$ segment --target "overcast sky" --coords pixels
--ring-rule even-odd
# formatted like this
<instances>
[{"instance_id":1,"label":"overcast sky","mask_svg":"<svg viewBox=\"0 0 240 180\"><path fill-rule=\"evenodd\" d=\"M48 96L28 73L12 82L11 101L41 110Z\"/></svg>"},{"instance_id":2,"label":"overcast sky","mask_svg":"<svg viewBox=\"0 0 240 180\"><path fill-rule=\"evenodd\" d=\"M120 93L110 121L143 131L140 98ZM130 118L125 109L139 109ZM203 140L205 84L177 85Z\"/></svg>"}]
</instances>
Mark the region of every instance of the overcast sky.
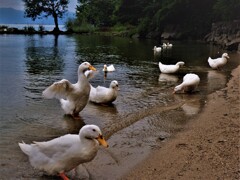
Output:
<instances>
[{"instance_id":1,"label":"overcast sky","mask_svg":"<svg viewBox=\"0 0 240 180\"><path fill-rule=\"evenodd\" d=\"M13 8L19 10L24 10L24 4L22 0L0 0L0 8ZM68 10L71 12L74 12L75 14L76 3L77 5L77 0L69 0Z\"/></svg>"}]
</instances>

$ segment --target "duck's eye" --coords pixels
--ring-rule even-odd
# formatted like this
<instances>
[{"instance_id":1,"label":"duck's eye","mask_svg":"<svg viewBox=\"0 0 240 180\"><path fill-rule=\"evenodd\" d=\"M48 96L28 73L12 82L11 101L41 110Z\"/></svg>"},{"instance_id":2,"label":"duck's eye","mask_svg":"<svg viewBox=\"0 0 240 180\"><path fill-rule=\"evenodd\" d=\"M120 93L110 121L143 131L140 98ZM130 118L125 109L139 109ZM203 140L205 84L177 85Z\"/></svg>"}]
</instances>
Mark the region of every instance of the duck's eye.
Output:
<instances>
[{"instance_id":1,"label":"duck's eye","mask_svg":"<svg viewBox=\"0 0 240 180\"><path fill-rule=\"evenodd\" d=\"M97 130L93 129L91 130L95 132Z\"/></svg>"}]
</instances>

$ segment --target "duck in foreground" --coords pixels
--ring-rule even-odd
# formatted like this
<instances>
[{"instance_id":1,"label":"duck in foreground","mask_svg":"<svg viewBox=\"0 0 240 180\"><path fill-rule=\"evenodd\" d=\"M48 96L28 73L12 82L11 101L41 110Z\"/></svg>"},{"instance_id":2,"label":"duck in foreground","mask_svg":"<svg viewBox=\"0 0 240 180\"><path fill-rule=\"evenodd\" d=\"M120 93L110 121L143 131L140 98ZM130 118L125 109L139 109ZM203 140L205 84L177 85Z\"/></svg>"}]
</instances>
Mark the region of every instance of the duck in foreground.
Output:
<instances>
[{"instance_id":1,"label":"duck in foreground","mask_svg":"<svg viewBox=\"0 0 240 180\"><path fill-rule=\"evenodd\" d=\"M62 109L64 110L66 114L72 115L75 119L79 117L79 112L82 111L88 102L89 98L90 90L90 85L87 78L84 73L87 70L92 70L96 71L96 70L91 64L87 62L84 62L79 66L78 71L78 79L77 83L73 84L67 80L65 79L61 79L63 80L54 83L50 86L44 90L42 94L44 98L49 99L55 98L60 99Z\"/></svg>"},{"instance_id":2,"label":"duck in foreground","mask_svg":"<svg viewBox=\"0 0 240 180\"><path fill-rule=\"evenodd\" d=\"M182 93L189 92L193 92L196 88L200 82L200 79L198 75L191 73L187 74L183 77L183 82L179 85L174 88L174 92L172 93L180 92L184 92Z\"/></svg>"},{"instance_id":3,"label":"duck in foreground","mask_svg":"<svg viewBox=\"0 0 240 180\"><path fill-rule=\"evenodd\" d=\"M159 68L162 73L170 74L172 73L176 73L180 68L181 65L182 67L185 63L182 61L177 62L175 65L171 65L161 64L163 63L159 62Z\"/></svg>"},{"instance_id":4,"label":"duck in foreground","mask_svg":"<svg viewBox=\"0 0 240 180\"><path fill-rule=\"evenodd\" d=\"M227 63L227 59L228 59L230 58L228 54L227 53L223 53L222 56L222 57L214 59L213 60L210 56L208 59L209 66L213 69L218 69L223 66Z\"/></svg>"},{"instance_id":5,"label":"duck in foreground","mask_svg":"<svg viewBox=\"0 0 240 180\"><path fill-rule=\"evenodd\" d=\"M116 100L118 94L119 88L118 82L115 80L113 80L110 84L109 88L101 86L97 86L95 89L92 85L91 88L89 100L92 102L102 104L109 104Z\"/></svg>"},{"instance_id":6,"label":"duck in foreground","mask_svg":"<svg viewBox=\"0 0 240 180\"><path fill-rule=\"evenodd\" d=\"M92 161L97 154L100 145L107 147L109 146L103 137L101 131L98 126L94 125L84 125L80 130L78 135L68 134L54 139L49 141L41 142L35 142L32 144L19 143L21 150L27 155L32 166L37 169L42 170L46 172L50 175L57 175L61 176L65 180L69 180L65 173L75 168L79 165L86 162Z\"/></svg>"},{"instance_id":7,"label":"duck in foreground","mask_svg":"<svg viewBox=\"0 0 240 180\"><path fill-rule=\"evenodd\" d=\"M105 63L104 66L103 71L106 72L110 72L115 71L115 67L112 65L107 66Z\"/></svg>"}]
</instances>

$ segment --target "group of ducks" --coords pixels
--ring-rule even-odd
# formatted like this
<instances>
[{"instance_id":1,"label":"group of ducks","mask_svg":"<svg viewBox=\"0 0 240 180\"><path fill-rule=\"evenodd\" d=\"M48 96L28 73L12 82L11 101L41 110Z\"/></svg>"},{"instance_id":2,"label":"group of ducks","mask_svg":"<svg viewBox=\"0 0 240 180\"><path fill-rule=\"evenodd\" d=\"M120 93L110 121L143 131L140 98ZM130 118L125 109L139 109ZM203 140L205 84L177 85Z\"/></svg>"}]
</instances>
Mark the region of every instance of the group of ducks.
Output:
<instances>
[{"instance_id":1,"label":"group of ducks","mask_svg":"<svg viewBox=\"0 0 240 180\"><path fill-rule=\"evenodd\" d=\"M107 147L109 146L103 137L102 133L99 127L95 125L85 125L80 130L78 135L69 134L44 142L34 142L31 144L19 143L20 148L29 158L30 162L33 167L46 172L50 175L55 175L57 174L65 180L69 180L65 173L74 169L80 164L91 161L96 155L100 145ZM107 103L112 102L116 99L118 90L118 82L115 80L112 81L109 88L99 86L95 88L89 83L89 74L97 70L88 62L83 62L78 69L78 81L74 84L65 79L54 83L48 87L43 92L43 97L48 99L55 98L60 100L62 109L68 114L77 119L79 116L79 112L82 111L89 101L97 103ZM200 82L200 78L194 72L184 75L182 83L174 88L174 93L179 91L188 92L193 92ZM227 53L224 53L221 58L213 59L209 57L208 61L210 66L214 69L218 69L227 63L229 57ZM173 65L166 65L159 62L159 68L162 73L176 73L183 64L185 63L181 61ZM103 72L116 71L113 65L108 67L104 64Z\"/></svg>"},{"instance_id":2,"label":"group of ducks","mask_svg":"<svg viewBox=\"0 0 240 180\"><path fill-rule=\"evenodd\" d=\"M89 162L96 156L99 146L109 147L103 136L99 127L95 125L85 125L79 130L79 135L69 134L44 142L34 142L31 144L19 143L21 150L27 155L32 166L37 169L45 171L50 175L55 175L57 174L65 180L69 180L65 173L72 170L82 163ZM89 101L97 103L112 103L117 97L118 87L118 83L115 79L110 83L110 87L108 88L101 86L95 88L88 82L92 72L97 71L89 62L83 62L78 68L78 81L74 84L65 79L55 82L44 90L42 94L44 98L50 99L55 98L59 99L63 110L77 120L79 117L79 112L82 111ZM108 66L104 65L103 71L106 72L115 70L114 65Z\"/></svg>"},{"instance_id":3,"label":"group of ducks","mask_svg":"<svg viewBox=\"0 0 240 180\"><path fill-rule=\"evenodd\" d=\"M165 49L172 48L173 46L173 44L170 44L168 41L167 43L163 43L162 46L163 47L160 47L154 46L153 51L154 49L154 54L159 53L161 52L162 48Z\"/></svg>"},{"instance_id":4,"label":"group of ducks","mask_svg":"<svg viewBox=\"0 0 240 180\"><path fill-rule=\"evenodd\" d=\"M192 92L197 88L199 83L200 83L200 79L198 75L193 73L187 73L183 78L183 82L174 88L174 93L179 92L184 92L182 93L188 92ZM227 63L227 59L229 59L229 55L227 53L223 53L221 58L212 59L210 56L208 59L209 66L213 69L219 69ZM175 65L171 65L161 64L163 63L159 62L159 68L162 73L170 74L175 73L180 69L180 67L184 65L185 64L183 61L179 61L181 62L177 62Z\"/></svg>"}]
</instances>

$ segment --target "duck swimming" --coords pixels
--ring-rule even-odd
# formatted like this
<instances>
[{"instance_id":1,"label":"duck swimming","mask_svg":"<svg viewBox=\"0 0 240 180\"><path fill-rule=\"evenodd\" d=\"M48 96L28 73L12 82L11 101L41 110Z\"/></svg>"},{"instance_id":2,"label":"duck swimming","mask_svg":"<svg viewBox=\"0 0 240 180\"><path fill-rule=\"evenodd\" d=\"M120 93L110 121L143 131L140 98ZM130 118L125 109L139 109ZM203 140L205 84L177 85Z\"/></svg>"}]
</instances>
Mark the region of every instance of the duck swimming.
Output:
<instances>
[{"instance_id":1,"label":"duck swimming","mask_svg":"<svg viewBox=\"0 0 240 180\"><path fill-rule=\"evenodd\" d=\"M170 64L172 65L161 64L163 63L159 62L159 68L162 73L170 74L172 73L176 73L179 69L181 65L182 67L185 63L182 61L177 62L175 65Z\"/></svg>"},{"instance_id":2,"label":"duck swimming","mask_svg":"<svg viewBox=\"0 0 240 180\"><path fill-rule=\"evenodd\" d=\"M112 65L107 66L105 63L103 70L105 72L110 72L115 71L115 67Z\"/></svg>"},{"instance_id":3,"label":"duck swimming","mask_svg":"<svg viewBox=\"0 0 240 180\"><path fill-rule=\"evenodd\" d=\"M95 89L92 85L91 87L90 96L89 100L92 102L102 104L107 104L111 103L116 100L118 93L119 89L118 82L115 80L113 80L110 84L109 88L101 86L97 86Z\"/></svg>"}]
</instances>

